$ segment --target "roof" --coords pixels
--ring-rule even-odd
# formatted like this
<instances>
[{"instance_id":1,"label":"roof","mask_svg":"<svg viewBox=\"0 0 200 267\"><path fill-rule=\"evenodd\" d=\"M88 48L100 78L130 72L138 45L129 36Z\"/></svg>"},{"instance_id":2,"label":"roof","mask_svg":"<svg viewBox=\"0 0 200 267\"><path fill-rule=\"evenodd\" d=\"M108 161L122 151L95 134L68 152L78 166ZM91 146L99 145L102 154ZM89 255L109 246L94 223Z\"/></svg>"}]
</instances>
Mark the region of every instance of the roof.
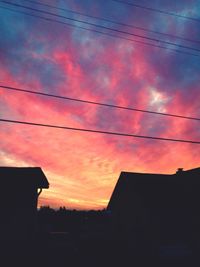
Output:
<instances>
[{"instance_id":1,"label":"roof","mask_svg":"<svg viewBox=\"0 0 200 267\"><path fill-rule=\"evenodd\" d=\"M118 209L119 206L122 206L132 203L133 199L135 195L139 195L146 199L146 201L158 201L165 198L177 198L177 192L181 194L186 188L189 190L191 185L192 186L200 185L200 168L193 169L184 171L180 169L174 174L161 174L145 173L125 172L121 172L107 207L108 210Z\"/></svg>"},{"instance_id":2,"label":"roof","mask_svg":"<svg viewBox=\"0 0 200 267\"><path fill-rule=\"evenodd\" d=\"M18 186L33 186L37 188L48 188L49 186L48 180L40 167L0 167L0 175L1 185L9 187Z\"/></svg>"}]
</instances>

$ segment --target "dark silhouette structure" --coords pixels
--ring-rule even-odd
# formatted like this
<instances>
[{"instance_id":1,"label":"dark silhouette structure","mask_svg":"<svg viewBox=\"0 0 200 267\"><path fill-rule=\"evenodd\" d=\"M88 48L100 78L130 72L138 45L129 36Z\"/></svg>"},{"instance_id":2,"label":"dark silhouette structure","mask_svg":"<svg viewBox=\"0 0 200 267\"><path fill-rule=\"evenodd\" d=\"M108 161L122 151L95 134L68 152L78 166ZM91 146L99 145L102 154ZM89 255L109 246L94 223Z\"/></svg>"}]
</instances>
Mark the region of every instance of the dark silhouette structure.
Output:
<instances>
[{"instance_id":1,"label":"dark silhouette structure","mask_svg":"<svg viewBox=\"0 0 200 267\"><path fill-rule=\"evenodd\" d=\"M0 167L1 186L0 203L0 211L1 215L0 224L0 234L1 240L30 240L34 238L37 226L37 205L38 197L42 190L42 188L48 188L49 184L43 172L40 167L30 168L4 167Z\"/></svg>"},{"instance_id":2,"label":"dark silhouette structure","mask_svg":"<svg viewBox=\"0 0 200 267\"><path fill-rule=\"evenodd\" d=\"M129 248L134 251L134 249L139 253L144 253L145 250L152 255L160 253L161 248L165 246L181 244L187 248L187 252L191 249L194 251L199 246L200 218L199 206L200 202L200 168L193 169L185 171L179 168L176 173L171 175L163 174L136 173L126 172L121 172L120 176L114 190L107 208L111 213L113 220L114 235L118 236L123 241L128 244Z\"/></svg>"}]
</instances>

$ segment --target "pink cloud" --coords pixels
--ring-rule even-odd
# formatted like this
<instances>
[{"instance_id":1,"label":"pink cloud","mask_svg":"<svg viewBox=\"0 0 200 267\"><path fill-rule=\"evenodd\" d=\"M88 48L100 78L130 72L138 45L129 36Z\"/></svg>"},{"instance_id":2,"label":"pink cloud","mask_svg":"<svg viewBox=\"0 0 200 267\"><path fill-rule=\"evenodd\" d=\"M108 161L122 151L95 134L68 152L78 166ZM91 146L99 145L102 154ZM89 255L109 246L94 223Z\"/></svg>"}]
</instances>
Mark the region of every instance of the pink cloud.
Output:
<instances>
[{"instance_id":1,"label":"pink cloud","mask_svg":"<svg viewBox=\"0 0 200 267\"><path fill-rule=\"evenodd\" d=\"M139 108L191 116L198 116L199 102L199 79L192 85L185 82L183 88L175 81L180 69L173 69L177 73L172 73L173 60L167 52L163 52L161 57L152 57L152 48L138 45L121 40L113 41L101 38L92 38L89 34L85 36L81 43L73 39L73 33L69 31L66 39L61 43L51 47L50 42L56 37L50 33L44 38L40 39L39 33L32 32L32 37L38 36L38 42L44 43L45 49L41 54L36 50L28 50L29 58L21 68L18 76L11 70L10 66L1 64L1 84L33 90L41 91L83 99ZM41 166L49 179L50 189L43 192L40 199L39 205L50 205L54 207L64 206L72 208L102 208L106 206L119 175L121 171L168 173L174 173L179 166L187 169L197 167L199 163L200 146L190 144L176 143L85 133L40 127L0 123L0 136L2 157L0 161L1 165L12 165ZM1 118L21 120L49 124L64 125L72 127L96 129L146 135L182 139L199 140L199 129L198 122L122 110L106 108L22 93L0 89ZM41 75L35 69L34 64L38 63L46 67L47 74ZM48 69L49 65L56 67L49 75ZM168 81L173 83L173 89L169 88ZM30 49L33 39L26 44ZM56 81L50 75L58 74ZM56 85L48 87L48 82L52 82ZM154 53L161 50L155 48ZM161 64L162 59L165 64Z\"/></svg>"}]
</instances>

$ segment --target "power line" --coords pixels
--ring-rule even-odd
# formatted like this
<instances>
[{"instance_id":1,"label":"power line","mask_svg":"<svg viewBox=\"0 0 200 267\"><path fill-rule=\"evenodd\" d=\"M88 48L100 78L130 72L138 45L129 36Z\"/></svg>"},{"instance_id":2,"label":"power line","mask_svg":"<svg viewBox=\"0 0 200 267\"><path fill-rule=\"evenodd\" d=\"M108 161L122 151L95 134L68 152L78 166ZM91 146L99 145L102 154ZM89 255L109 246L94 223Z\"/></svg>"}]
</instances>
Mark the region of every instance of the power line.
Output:
<instances>
[{"instance_id":1,"label":"power line","mask_svg":"<svg viewBox=\"0 0 200 267\"><path fill-rule=\"evenodd\" d=\"M167 15L173 16L184 19L192 20L198 22L200 22L200 19L196 18L183 15L178 14L171 12L166 11L158 9L145 6L137 4L135 4L131 2L124 1L118 0L111 0L111 1L119 3L128 5L133 6L137 8L139 8L154 12L156 12Z\"/></svg>"},{"instance_id":2,"label":"power line","mask_svg":"<svg viewBox=\"0 0 200 267\"><path fill-rule=\"evenodd\" d=\"M112 33L102 32L101 31L89 28L86 28L82 26L76 25L66 22L53 19L45 17L43 17L39 15L31 14L23 11L17 10L12 9L7 7L1 6L0 7L0 8L13 12L22 14L30 16L36 18L42 19L49 22L54 22L72 27L77 28L88 31L104 35L114 38L121 39L128 41L134 42L140 44L150 46L167 50L186 55L200 57L200 55L189 52L183 51L184 50L179 50L172 48L154 44L132 39L126 37L113 34Z\"/></svg>"},{"instance_id":3,"label":"power line","mask_svg":"<svg viewBox=\"0 0 200 267\"><path fill-rule=\"evenodd\" d=\"M134 108L130 107L121 106L117 105L104 103L86 100L74 98L63 96L51 94L29 90L13 87L0 85L0 88L2 88L15 91L27 93L39 95L43 96L50 97L67 100L79 102L87 104L91 104L96 105L103 106L107 107L120 109L132 111L147 113L158 115L168 116L173 117L185 119L200 121L200 118L191 117L187 116L177 115L176 114L164 113L152 111L141 109Z\"/></svg>"},{"instance_id":4,"label":"power line","mask_svg":"<svg viewBox=\"0 0 200 267\"><path fill-rule=\"evenodd\" d=\"M128 24L109 19L91 15L76 11L64 8L57 7L52 5L42 3L38 1L24 0L24 1L43 6L54 9L59 10L66 12L72 13L78 15L84 16L90 18L107 22L123 26L140 30L151 33L163 35L169 37L178 39L199 44L200 42L200 41L191 39L181 36L173 35L173 34L156 31L149 29L133 25L134 24Z\"/></svg>"},{"instance_id":5,"label":"power line","mask_svg":"<svg viewBox=\"0 0 200 267\"><path fill-rule=\"evenodd\" d=\"M161 43L167 45L172 45L179 48L187 49L195 51L200 52L200 49L187 46L167 41L165 41L155 38L153 38L138 34L127 32L129 31L120 30L113 28L112 28L98 24L89 22L82 20L72 18L46 11L30 7L2 0L0 2L13 6L24 8L33 11L38 12L49 15L64 19L70 20L70 21L82 23L87 25L103 29L116 32L121 34L125 34L127 35L136 37L141 38L147 40L153 41L159 43Z\"/></svg>"},{"instance_id":6,"label":"power line","mask_svg":"<svg viewBox=\"0 0 200 267\"><path fill-rule=\"evenodd\" d=\"M115 132L105 131L82 128L78 128L65 126L54 125L50 124L45 124L29 122L16 120L4 119L0 119L1 122L7 122L11 123L28 125L45 127L54 128L60 129L77 131L86 132L98 133L103 134L120 136L129 137L141 138L146 139L151 139L165 141L180 142L185 143L200 144L200 141L187 140L181 139L177 139L160 137L156 137L140 135L130 134Z\"/></svg>"}]
</instances>

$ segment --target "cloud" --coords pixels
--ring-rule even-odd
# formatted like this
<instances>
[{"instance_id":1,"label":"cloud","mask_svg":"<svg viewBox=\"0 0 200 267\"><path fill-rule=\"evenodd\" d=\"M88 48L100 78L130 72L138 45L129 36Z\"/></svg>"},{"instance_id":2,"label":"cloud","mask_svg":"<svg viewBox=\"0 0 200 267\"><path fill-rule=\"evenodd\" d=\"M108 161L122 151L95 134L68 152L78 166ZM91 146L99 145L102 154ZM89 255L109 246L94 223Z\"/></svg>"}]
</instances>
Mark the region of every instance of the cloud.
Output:
<instances>
[{"instance_id":1,"label":"cloud","mask_svg":"<svg viewBox=\"0 0 200 267\"><path fill-rule=\"evenodd\" d=\"M200 117L199 103L200 99L199 90L199 70L198 57L189 56L138 44L120 39L116 39L81 30L43 21L25 16L4 11L0 28L2 39L0 46L0 74L1 84L38 91L93 101L196 117ZM106 206L119 175L121 171L168 173L174 173L179 166L186 169L198 167L200 147L190 144L166 142L151 140L95 134L5 123L1 122L0 129L1 165L12 166L41 166L50 182L50 189L43 192L41 196L39 205L50 205L54 207L64 206L74 208L102 208ZM92 105L5 90L0 88L0 106L1 118L21 120L41 123L120 132L144 135L181 139L199 140L200 130L198 122L186 120ZM138 25L160 31L167 31L172 34L183 35L187 38L194 38L199 29L194 23L187 23L167 16L143 11L119 4L107 3L101 5L97 2L91 5L91 1L69 1L67 7L63 2L62 6L104 17L111 17L130 24ZM169 1L164 1L159 9L176 10L181 13L195 15L195 0L189 7L187 1L178 1L169 5ZM152 1L152 7L157 7L156 1ZM143 5L150 5L148 1L143 1Z\"/></svg>"}]
</instances>

